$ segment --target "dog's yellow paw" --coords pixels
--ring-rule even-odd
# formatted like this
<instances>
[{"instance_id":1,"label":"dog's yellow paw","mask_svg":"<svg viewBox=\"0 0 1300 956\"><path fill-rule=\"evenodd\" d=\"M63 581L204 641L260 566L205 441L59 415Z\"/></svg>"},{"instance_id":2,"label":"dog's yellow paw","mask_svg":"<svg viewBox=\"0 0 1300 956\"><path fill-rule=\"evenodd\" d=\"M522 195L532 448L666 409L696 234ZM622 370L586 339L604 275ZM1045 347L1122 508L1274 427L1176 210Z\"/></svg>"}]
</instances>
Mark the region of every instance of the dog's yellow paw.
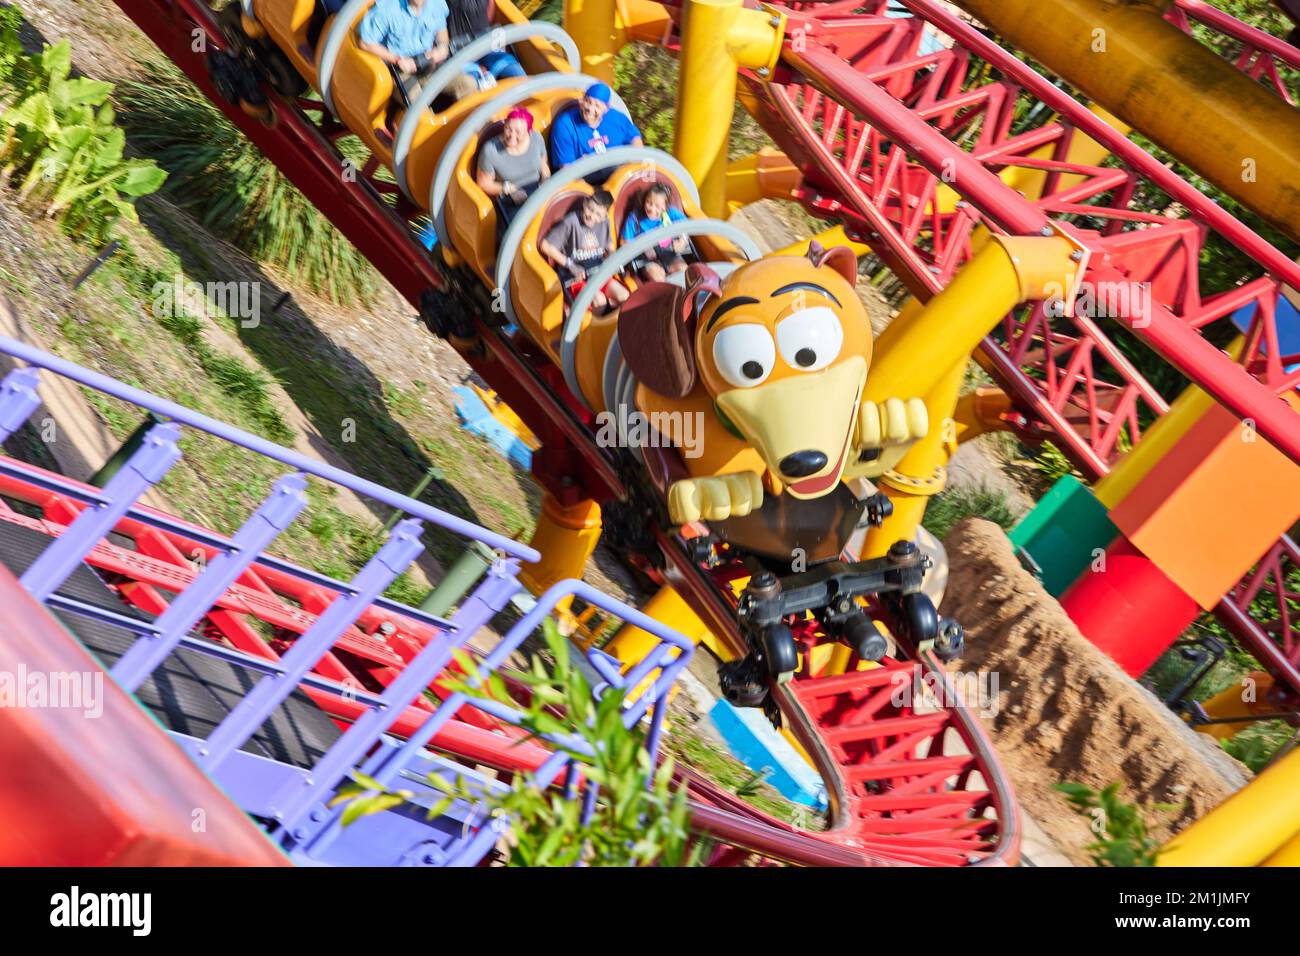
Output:
<instances>
[{"instance_id":1,"label":"dog's yellow paw","mask_svg":"<svg viewBox=\"0 0 1300 956\"><path fill-rule=\"evenodd\" d=\"M856 446L860 449L879 449L904 444L908 444L925 437L929 429L928 412L923 400L919 398L906 399L890 398L880 403L863 401L860 408Z\"/></svg>"},{"instance_id":2,"label":"dog's yellow paw","mask_svg":"<svg viewBox=\"0 0 1300 956\"><path fill-rule=\"evenodd\" d=\"M742 517L763 505L763 490L761 477L752 471L732 475L712 476L682 480L674 483L669 490L668 503L671 522L678 525L700 520L718 521L733 517Z\"/></svg>"}]
</instances>

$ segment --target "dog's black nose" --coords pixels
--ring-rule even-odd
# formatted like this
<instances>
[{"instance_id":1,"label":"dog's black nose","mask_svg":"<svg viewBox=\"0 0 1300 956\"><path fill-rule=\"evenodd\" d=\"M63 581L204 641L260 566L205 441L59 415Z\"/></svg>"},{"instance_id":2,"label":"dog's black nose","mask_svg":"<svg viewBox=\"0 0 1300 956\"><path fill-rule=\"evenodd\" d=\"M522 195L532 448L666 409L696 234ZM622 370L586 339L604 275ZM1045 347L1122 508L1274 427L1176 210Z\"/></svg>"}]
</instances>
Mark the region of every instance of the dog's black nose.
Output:
<instances>
[{"instance_id":1,"label":"dog's black nose","mask_svg":"<svg viewBox=\"0 0 1300 956\"><path fill-rule=\"evenodd\" d=\"M793 478L800 478L812 475L824 468L828 460L827 455L822 452L813 450L804 450L788 455L780 461L780 470L785 476Z\"/></svg>"}]
</instances>

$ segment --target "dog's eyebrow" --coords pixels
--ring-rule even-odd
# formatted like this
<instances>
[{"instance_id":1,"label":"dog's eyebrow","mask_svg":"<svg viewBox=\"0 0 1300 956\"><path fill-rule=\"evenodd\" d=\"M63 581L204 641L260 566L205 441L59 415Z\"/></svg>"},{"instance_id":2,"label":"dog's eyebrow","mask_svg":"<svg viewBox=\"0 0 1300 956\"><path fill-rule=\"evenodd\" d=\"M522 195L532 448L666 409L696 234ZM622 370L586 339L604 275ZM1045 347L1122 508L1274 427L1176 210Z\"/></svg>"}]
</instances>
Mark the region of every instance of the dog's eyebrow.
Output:
<instances>
[{"instance_id":1,"label":"dog's eyebrow","mask_svg":"<svg viewBox=\"0 0 1300 956\"><path fill-rule=\"evenodd\" d=\"M758 304L759 300L755 298L747 296L737 296L725 300L718 305L708 322L705 331L708 332L721 317L724 313L733 308L745 305Z\"/></svg>"},{"instance_id":2,"label":"dog's eyebrow","mask_svg":"<svg viewBox=\"0 0 1300 956\"><path fill-rule=\"evenodd\" d=\"M814 283L806 282L797 282L782 287L771 293L771 297L775 297L783 294L801 289L816 292L828 298L838 306L843 307L838 299L828 290Z\"/></svg>"}]
</instances>

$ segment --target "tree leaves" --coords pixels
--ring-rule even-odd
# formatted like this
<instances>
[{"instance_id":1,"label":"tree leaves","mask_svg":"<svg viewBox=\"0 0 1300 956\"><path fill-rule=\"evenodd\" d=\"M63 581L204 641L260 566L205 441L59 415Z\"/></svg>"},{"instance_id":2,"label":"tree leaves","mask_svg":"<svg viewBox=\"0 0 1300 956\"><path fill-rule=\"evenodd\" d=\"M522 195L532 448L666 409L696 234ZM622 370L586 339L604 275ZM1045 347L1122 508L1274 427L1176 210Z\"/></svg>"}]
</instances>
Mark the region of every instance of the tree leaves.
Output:
<instances>
[{"instance_id":1,"label":"tree leaves","mask_svg":"<svg viewBox=\"0 0 1300 956\"><path fill-rule=\"evenodd\" d=\"M627 727L623 691L607 687L595 698L585 673L571 661L571 645L549 618L541 628L550 662L535 654L527 671L510 675L513 682L528 689L526 703L509 698L509 684L496 672L482 680L476 677L481 663L462 650L454 653L463 678L450 684L467 696L503 702L522 713L521 728L569 755L573 759L572 794L567 787L541 788L532 773L519 773L504 793L458 776L453 782L433 772L426 778L430 788L444 796L427 811L430 819L468 806L475 826L500 816L511 821L512 831L505 842L510 866L700 866L706 846L691 839L685 788L673 788L673 763L670 757L655 766L646 748L646 731L641 722ZM345 823L397 805L376 798L388 792L373 779L354 773L355 784L346 786L335 802L348 802ZM583 815L591 797L591 816Z\"/></svg>"},{"instance_id":2,"label":"tree leaves","mask_svg":"<svg viewBox=\"0 0 1300 956\"><path fill-rule=\"evenodd\" d=\"M1062 782L1054 785L1054 789L1063 794L1078 814L1089 819L1091 830L1098 838L1086 847L1095 865L1105 867L1151 867L1161 851L1159 842L1150 836L1141 808L1122 799L1118 782L1108 785L1099 792L1086 785L1074 782ZM1176 806L1165 804L1151 804L1148 809L1160 812L1176 810Z\"/></svg>"}]
</instances>

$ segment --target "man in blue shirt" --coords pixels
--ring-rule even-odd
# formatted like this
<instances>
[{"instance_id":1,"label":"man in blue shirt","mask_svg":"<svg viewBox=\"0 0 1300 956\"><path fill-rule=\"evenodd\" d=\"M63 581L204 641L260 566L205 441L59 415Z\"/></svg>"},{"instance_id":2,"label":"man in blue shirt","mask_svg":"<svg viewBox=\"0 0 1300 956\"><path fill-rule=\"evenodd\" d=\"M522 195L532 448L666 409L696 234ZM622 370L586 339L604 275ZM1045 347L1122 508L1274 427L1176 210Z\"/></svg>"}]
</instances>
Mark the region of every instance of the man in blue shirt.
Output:
<instances>
[{"instance_id":1,"label":"man in blue shirt","mask_svg":"<svg viewBox=\"0 0 1300 956\"><path fill-rule=\"evenodd\" d=\"M565 111L554 122L550 136L550 147L553 169L557 169L587 155L603 153L610 149L625 145L642 146L643 142L640 131L624 113L610 109L611 90L605 83L597 82L588 88L576 107ZM609 170L587 177L592 183L599 183L609 176Z\"/></svg>"},{"instance_id":2,"label":"man in blue shirt","mask_svg":"<svg viewBox=\"0 0 1300 956\"><path fill-rule=\"evenodd\" d=\"M360 23L358 34L360 48L375 55L396 69L408 96L413 99L418 96L423 82L434 67L448 59L450 45L447 21L449 11L446 0L377 0Z\"/></svg>"}]
</instances>

